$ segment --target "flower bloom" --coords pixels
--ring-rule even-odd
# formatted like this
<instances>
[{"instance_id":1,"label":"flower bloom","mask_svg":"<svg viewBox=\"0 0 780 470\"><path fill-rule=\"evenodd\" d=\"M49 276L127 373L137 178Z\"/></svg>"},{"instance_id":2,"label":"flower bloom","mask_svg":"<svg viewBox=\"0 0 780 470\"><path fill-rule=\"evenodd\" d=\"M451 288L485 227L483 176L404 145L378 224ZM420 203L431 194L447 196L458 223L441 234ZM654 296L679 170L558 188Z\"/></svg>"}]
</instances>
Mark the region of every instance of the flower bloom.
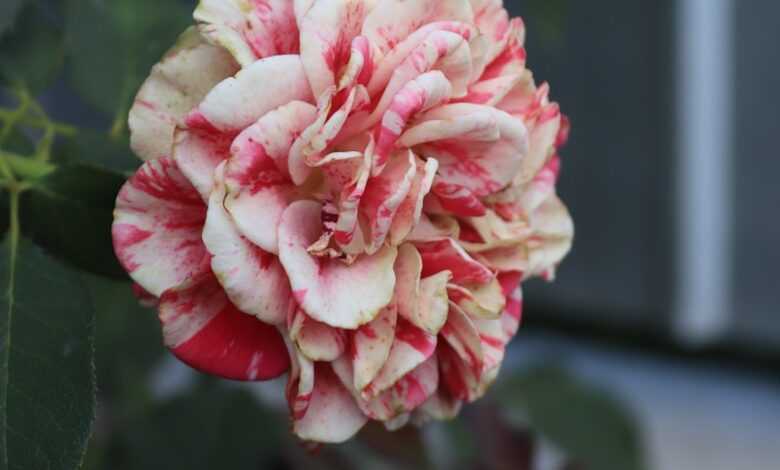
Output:
<instances>
[{"instance_id":1,"label":"flower bloom","mask_svg":"<svg viewBox=\"0 0 780 470\"><path fill-rule=\"evenodd\" d=\"M350 438L371 418L394 430L408 422L455 416L462 404L479 398L497 375L506 347L518 328L521 314L520 282L536 275L549 279L571 245L574 225L554 190L560 164L557 150L567 138L568 122L548 96L548 84L537 86L525 63L524 26L520 19L510 19L499 0L202 0L194 14L196 23L153 69L139 92L129 116L133 150L146 162L121 190L116 203L113 237L117 257L146 295L156 298L166 344L179 359L203 372L238 380L266 380L288 372L287 395L295 434L308 441L339 442Z\"/></svg>"}]
</instances>

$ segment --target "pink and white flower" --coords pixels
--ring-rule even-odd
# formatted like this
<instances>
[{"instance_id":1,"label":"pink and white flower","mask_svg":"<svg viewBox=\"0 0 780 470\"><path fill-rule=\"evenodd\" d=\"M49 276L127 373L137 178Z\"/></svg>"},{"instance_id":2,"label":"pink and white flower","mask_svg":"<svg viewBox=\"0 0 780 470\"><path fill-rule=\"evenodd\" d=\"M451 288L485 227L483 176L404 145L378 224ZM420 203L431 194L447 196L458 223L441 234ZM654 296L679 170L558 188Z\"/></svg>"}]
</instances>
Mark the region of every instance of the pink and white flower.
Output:
<instances>
[{"instance_id":1,"label":"pink and white flower","mask_svg":"<svg viewBox=\"0 0 780 470\"><path fill-rule=\"evenodd\" d=\"M184 362L204 372L236 380L265 380L289 372L287 393L295 434L308 441L340 442L350 438L371 418L394 430L410 421L454 417L462 404L479 398L495 378L521 317L520 282L535 275L550 279L571 245L574 225L554 190L561 162L557 152L568 136L568 122L549 98L548 84L536 85L526 63L522 20L510 18L499 0L202 0L195 12L196 23L151 71L129 115L133 149L145 162L117 196L113 236L117 257L146 296L156 297L166 345Z\"/></svg>"}]
</instances>

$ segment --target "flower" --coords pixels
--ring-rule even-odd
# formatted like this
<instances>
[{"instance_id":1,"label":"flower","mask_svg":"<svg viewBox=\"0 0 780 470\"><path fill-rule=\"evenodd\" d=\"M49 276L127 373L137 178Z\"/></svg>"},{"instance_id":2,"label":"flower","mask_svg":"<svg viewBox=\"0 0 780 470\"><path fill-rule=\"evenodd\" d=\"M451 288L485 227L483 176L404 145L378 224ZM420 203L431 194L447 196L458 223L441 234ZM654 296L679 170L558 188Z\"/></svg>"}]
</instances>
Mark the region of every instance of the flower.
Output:
<instances>
[{"instance_id":1,"label":"flower","mask_svg":"<svg viewBox=\"0 0 780 470\"><path fill-rule=\"evenodd\" d=\"M133 149L145 162L117 196L113 235L116 254L145 297L157 299L165 343L180 360L204 372L235 380L268 380L289 371L287 393L295 434L308 441L339 442L350 438L371 418L394 430L412 420L454 417L463 403L479 398L498 374L506 346L518 328L521 314L520 281L537 275L550 279L573 242L573 222L555 192L560 163L557 152L568 136L568 122L548 96L548 84L537 85L525 64L524 25L520 19L510 19L498 0L202 0L194 14L196 23L153 69L139 92L129 116Z\"/></svg>"}]
</instances>

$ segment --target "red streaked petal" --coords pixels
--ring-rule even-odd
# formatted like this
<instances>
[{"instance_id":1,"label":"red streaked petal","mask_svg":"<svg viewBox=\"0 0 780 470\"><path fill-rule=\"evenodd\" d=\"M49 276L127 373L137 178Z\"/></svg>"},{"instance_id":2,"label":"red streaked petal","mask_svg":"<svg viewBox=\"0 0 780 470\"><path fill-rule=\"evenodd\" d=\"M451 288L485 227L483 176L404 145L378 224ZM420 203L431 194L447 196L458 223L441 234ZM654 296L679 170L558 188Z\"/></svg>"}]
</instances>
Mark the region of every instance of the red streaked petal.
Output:
<instances>
[{"instance_id":1,"label":"red streaked petal","mask_svg":"<svg viewBox=\"0 0 780 470\"><path fill-rule=\"evenodd\" d=\"M303 417L293 422L293 432L303 440L325 443L338 443L346 441L356 434L368 420L357 405L349 391L342 384L329 364L323 363L315 363L314 386L308 406Z\"/></svg>"},{"instance_id":2,"label":"red streaked petal","mask_svg":"<svg viewBox=\"0 0 780 470\"><path fill-rule=\"evenodd\" d=\"M317 257L310 254L307 249L319 239L323 231L321 217L321 204L311 201L296 201L285 210L279 227L280 259L288 275L297 301L308 315L317 320L337 328L354 329L374 319L391 300L395 281L393 266L397 251L394 247L385 247L374 255L360 257L350 266L341 260Z\"/></svg>"},{"instance_id":3,"label":"red streaked petal","mask_svg":"<svg viewBox=\"0 0 780 470\"><path fill-rule=\"evenodd\" d=\"M194 28L190 28L180 36L175 46L169 50L159 63L153 67L150 74L138 92L128 116L128 124L131 136L131 147L138 156L145 160L171 156L175 127L184 123L183 119L206 95L211 88L224 79L236 73L238 66L228 52L205 42Z\"/></svg>"},{"instance_id":4,"label":"red streaked petal","mask_svg":"<svg viewBox=\"0 0 780 470\"><path fill-rule=\"evenodd\" d=\"M238 310L228 299L221 287L210 272L177 287L168 290L162 295L159 310L165 343L178 358L192 367L203 372L234 380L264 380L277 377L289 368L289 357L281 335L274 327Z\"/></svg>"},{"instance_id":5,"label":"red streaked petal","mask_svg":"<svg viewBox=\"0 0 780 470\"><path fill-rule=\"evenodd\" d=\"M389 357L395 334L397 319L397 308L395 304L391 304L383 309L375 319L369 323L362 326L355 331L352 337L352 361L354 372L354 388L362 391L377 375Z\"/></svg>"},{"instance_id":6,"label":"red streaked petal","mask_svg":"<svg viewBox=\"0 0 780 470\"><path fill-rule=\"evenodd\" d=\"M298 53L298 40L299 36L293 8L293 3L289 0L266 0L249 2L242 0L201 0L193 15L199 26L200 32L213 43L221 46L230 51L239 63L246 67L258 59L276 55Z\"/></svg>"},{"instance_id":7,"label":"red streaked petal","mask_svg":"<svg viewBox=\"0 0 780 470\"><path fill-rule=\"evenodd\" d=\"M172 159L165 158L147 162L123 186L117 198L112 233L115 251L119 260L130 275L139 285L154 296L160 296L162 292L181 283L188 278L208 270L209 256L200 238L206 214L206 207L195 190L178 169Z\"/></svg>"},{"instance_id":8,"label":"red streaked petal","mask_svg":"<svg viewBox=\"0 0 780 470\"><path fill-rule=\"evenodd\" d=\"M472 283L483 284L490 282L494 277L492 272L473 258L452 238L440 241L423 243L417 243L416 246L422 256L423 264L422 276L427 277L442 271L451 271L453 283L464 284Z\"/></svg>"},{"instance_id":9,"label":"red streaked petal","mask_svg":"<svg viewBox=\"0 0 780 470\"><path fill-rule=\"evenodd\" d=\"M262 321L272 324L282 324L286 317L291 299L291 292L286 274L277 257L259 248L240 235L224 207L225 189L221 183L223 166L217 168L218 183L210 197L207 218L203 234L203 240L213 257L211 263L212 268L231 301L241 310L255 316Z\"/></svg>"}]
</instances>

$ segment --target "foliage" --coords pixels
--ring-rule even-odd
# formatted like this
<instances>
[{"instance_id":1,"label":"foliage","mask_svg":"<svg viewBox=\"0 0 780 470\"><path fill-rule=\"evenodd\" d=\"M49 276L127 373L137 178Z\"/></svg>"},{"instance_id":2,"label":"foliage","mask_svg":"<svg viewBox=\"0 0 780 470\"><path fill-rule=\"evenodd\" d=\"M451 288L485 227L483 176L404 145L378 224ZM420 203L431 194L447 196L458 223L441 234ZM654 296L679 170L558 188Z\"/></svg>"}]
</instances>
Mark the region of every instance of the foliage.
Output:
<instances>
[{"instance_id":1,"label":"foliage","mask_svg":"<svg viewBox=\"0 0 780 470\"><path fill-rule=\"evenodd\" d=\"M109 231L116 192L139 163L129 151L126 117L133 94L152 65L190 22L191 2L170 0L1 0L0 11L0 230L5 241L0 249L2 304L0 318L0 469L59 469L252 468L358 469L367 468L530 468L539 439L527 427L528 423L594 468L636 469L636 439L621 408L564 376L554 374L527 374L506 382L500 407L489 401L450 423L430 426L423 432L410 427L389 437L382 427L369 426L355 442L312 451L289 438L284 410L262 403L250 389L206 379L192 372L189 384L170 397L155 396L151 374L164 356L154 312L139 305L113 253ZM509 419L518 413L529 418L528 422ZM599 421L599 432L585 424ZM609 467L609 456L620 465ZM84 455L93 426L94 434Z\"/></svg>"}]
</instances>

